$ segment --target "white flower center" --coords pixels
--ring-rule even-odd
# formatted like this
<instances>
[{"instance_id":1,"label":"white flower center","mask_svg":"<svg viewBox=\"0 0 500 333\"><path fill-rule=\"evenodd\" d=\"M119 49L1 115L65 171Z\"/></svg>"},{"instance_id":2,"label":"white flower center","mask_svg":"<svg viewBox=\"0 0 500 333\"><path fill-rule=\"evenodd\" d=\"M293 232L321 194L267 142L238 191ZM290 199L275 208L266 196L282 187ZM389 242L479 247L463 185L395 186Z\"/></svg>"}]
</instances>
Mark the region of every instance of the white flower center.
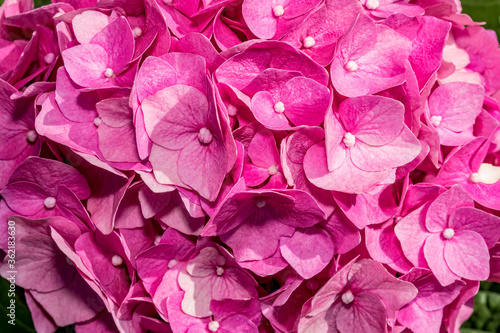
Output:
<instances>
[{"instance_id":1,"label":"white flower center","mask_svg":"<svg viewBox=\"0 0 500 333\"><path fill-rule=\"evenodd\" d=\"M106 68L105 73L104 71L104 75L106 78L110 78L114 77L114 73L113 69L109 68Z\"/></svg>"},{"instance_id":2,"label":"white flower center","mask_svg":"<svg viewBox=\"0 0 500 333\"><path fill-rule=\"evenodd\" d=\"M178 261L179 260L173 259L171 260L170 260L168 264L168 268L170 269L176 265L177 265Z\"/></svg>"},{"instance_id":3,"label":"white flower center","mask_svg":"<svg viewBox=\"0 0 500 333\"><path fill-rule=\"evenodd\" d=\"M133 34L135 38L137 38L141 36L142 34L142 29L140 27L136 27L132 30L133 32Z\"/></svg>"},{"instance_id":4,"label":"white flower center","mask_svg":"<svg viewBox=\"0 0 500 333\"><path fill-rule=\"evenodd\" d=\"M353 72L357 70L358 70L359 67L358 67L357 63L351 60L350 62L349 60L345 66L345 69L349 72Z\"/></svg>"},{"instance_id":5,"label":"white flower center","mask_svg":"<svg viewBox=\"0 0 500 333\"><path fill-rule=\"evenodd\" d=\"M377 9L380 5L379 1L377 0L367 0L365 5L367 9L372 10L373 10Z\"/></svg>"},{"instance_id":6,"label":"white flower center","mask_svg":"<svg viewBox=\"0 0 500 333\"><path fill-rule=\"evenodd\" d=\"M354 135L349 132L347 132L344 137L343 141L346 147L348 148L352 147L355 143L356 139Z\"/></svg>"},{"instance_id":7,"label":"white flower center","mask_svg":"<svg viewBox=\"0 0 500 333\"><path fill-rule=\"evenodd\" d=\"M313 37L309 36L307 37L303 40L303 47L308 49L309 48L313 47L315 45L315 41Z\"/></svg>"},{"instance_id":8,"label":"white flower center","mask_svg":"<svg viewBox=\"0 0 500 333\"><path fill-rule=\"evenodd\" d=\"M32 130L31 130L26 133L26 138L29 143L34 143L37 139L38 136L37 135L36 131Z\"/></svg>"},{"instance_id":9,"label":"white flower center","mask_svg":"<svg viewBox=\"0 0 500 333\"><path fill-rule=\"evenodd\" d=\"M216 269L216 273L218 276L222 276L224 273L224 268L220 266L217 266Z\"/></svg>"},{"instance_id":10,"label":"white flower center","mask_svg":"<svg viewBox=\"0 0 500 333\"><path fill-rule=\"evenodd\" d=\"M275 17L280 17L284 15L284 10L283 6L279 5L278 5L273 8L273 13Z\"/></svg>"},{"instance_id":11,"label":"white flower center","mask_svg":"<svg viewBox=\"0 0 500 333\"><path fill-rule=\"evenodd\" d=\"M350 290L342 294L341 298L343 303L345 304L349 304L353 302L354 298L354 297L351 291Z\"/></svg>"},{"instance_id":12,"label":"white flower center","mask_svg":"<svg viewBox=\"0 0 500 333\"><path fill-rule=\"evenodd\" d=\"M51 64L54 61L55 57L54 53L47 53L44 58L44 60L47 64Z\"/></svg>"},{"instance_id":13,"label":"white flower center","mask_svg":"<svg viewBox=\"0 0 500 333\"><path fill-rule=\"evenodd\" d=\"M238 111L237 107L231 104L230 103L227 107L227 111L229 116L235 116L237 115L237 111Z\"/></svg>"},{"instance_id":14,"label":"white flower center","mask_svg":"<svg viewBox=\"0 0 500 333\"><path fill-rule=\"evenodd\" d=\"M112 256L111 261L112 265L116 267L121 265L122 263L123 265L123 258L121 256L117 255L113 255L113 258Z\"/></svg>"},{"instance_id":15,"label":"white flower center","mask_svg":"<svg viewBox=\"0 0 500 333\"><path fill-rule=\"evenodd\" d=\"M274 106L274 111L277 113L282 113L286 110L285 109L284 103L280 102L277 102Z\"/></svg>"},{"instance_id":16,"label":"white flower center","mask_svg":"<svg viewBox=\"0 0 500 333\"><path fill-rule=\"evenodd\" d=\"M455 234L454 229L450 228L448 228L444 230L442 234L445 239L451 239L454 235Z\"/></svg>"},{"instance_id":17,"label":"white flower center","mask_svg":"<svg viewBox=\"0 0 500 333\"><path fill-rule=\"evenodd\" d=\"M53 197L47 197L44 201L44 205L46 209L53 209L55 207L56 203L56 199Z\"/></svg>"},{"instance_id":18,"label":"white flower center","mask_svg":"<svg viewBox=\"0 0 500 333\"><path fill-rule=\"evenodd\" d=\"M262 198L259 198L256 202L256 206L259 208L264 208L262 207L266 206L266 200Z\"/></svg>"},{"instance_id":19,"label":"white flower center","mask_svg":"<svg viewBox=\"0 0 500 333\"><path fill-rule=\"evenodd\" d=\"M489 163L482 163L480 167L477 172L471 174L470 181L473 183L494 184L500 180L500 166L495 166Z\"/></svg>"},{"instance_id":20,"label":"white flower center","mask_svg":"<svg viewBox=\"0 0 500 333\"><path fill-rule=\"evenodd\" d=\"M432 116L430 119L431 123L436 127L437 127L441 124L442 120L442 116Z\"/></svg>"},{"instance_id":21,"label":"white flower center","mask_svg":"<svg viewBox=\"0 0 500 333\"><path fill-rule=\"evenodd\" d=\"M273 165L269 167L268 170L269 175L271 175L272 176L277 174L278 172L278 167L275 165Z\"/></svg>"},{"instance_id":22,"label":"white flower center","mask_svg":"<svg viewBox=\"0 0 500 333\"><path fill-rule=\"evenodd\" d=\"M205 127L204 127L200 129L198 134L198 138L201 143L206 145L210 143L213 139L213 136L210 130Z\"/></svg>"},{"instance_id":23,"label":"white flower center","mask_svg":"<svg viewBox=\"0 0 500 333\"><path fill-rule=\"evenodd\" d=\"M96 127L97 127L102 123L102 119L98 117L94 118L93 122Z\"/></svg>"},{"instance_id":24,"label":"white flower center","mask_svg":"<svg viewBox=\"0 0 500 333\"><path fill-rule=\"evenodd\" d=\"M215 321L210 321L208 325L208 329L212 332L216 332L219 328L220 326L219 322Z\"/></svg>"}]
</instances>

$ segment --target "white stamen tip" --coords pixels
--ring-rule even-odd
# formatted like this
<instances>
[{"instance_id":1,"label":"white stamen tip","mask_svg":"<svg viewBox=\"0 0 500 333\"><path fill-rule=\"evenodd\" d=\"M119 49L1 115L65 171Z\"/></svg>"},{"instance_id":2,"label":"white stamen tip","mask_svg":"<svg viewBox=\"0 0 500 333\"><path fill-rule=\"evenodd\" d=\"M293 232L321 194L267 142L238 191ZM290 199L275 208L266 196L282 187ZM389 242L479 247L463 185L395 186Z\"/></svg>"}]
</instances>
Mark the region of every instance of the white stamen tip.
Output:
<instances>
[{"instance_id":1,"label":"white stamen tip","mask_svg":"<svg viewBox=\"0 0 500 333\"><path fill-rule=\"evenodd\" d=\"M343 141L346 147L348 148L352 147L355 143L356 139L354 135L349 132L347 132L344 137Z\"/></svg>"},{"instance_id":2,"label":"white stamen tip","mask_svg":"<svg viewBox=\"0 0 500 333\"><path fill-rule=\"evenodd\" d=\"M37 140L38 136L36 132L37 131L31 130L26 133L26 138L29 143L33 144Z\"/></svg>"},{"instance_id":3,"label":"white stamen tip","mask_svg":"<svg viewBox=\"0 0 500 333\"><path fill-rule=\"evenodd\" d=\"M273 13L275 17L280 17L284 15L284 10L283 6L279 5L278 5L273 8Z\"/></svg>"},{"instance_id":4,"label":"white stamen tip","mask_svg":"<svg viewBox=\"0 0 500 333\"><path fill-rule=\"evenodd\" d=\"M477 173L472 173L470 179L471 182L474 183L479 183L481 182L481 178L479 174L479 173L475 172Z\"/></svg>"},{"instance_id":5,"label":"white stamen tip","mask_svg":"<svg viewBox=\"0 0 500 333\"><path fill-rule=\"evenodd\" d=\"M154 245L158 245L160 243L161 239L161 235L157 235L155 236Z\"/></svg>"},{"instance_id":6,"label":"white stamen tip","mask_svg":"<svg viewBox=\"0 0 500 333\"><path fill-rule=\"evenodd\" d=\"M259 198L256 202L256 206L259 208L264 208L262 207L266 206L266 200L262 198Z\"/></svg>"},{"instance_id":7,"label":"white stamen tip","mask_svg":"<svg viewBox=\"0 0 500 333\"><path fill-rule=\"evenodd\" d=\"M47 197L44 201L44 205L46 209L53 209L55 207L56 203L56 199L53 197Z\"/></svg>"},{"instance_id":8,"label":"white stamen tip","mask_svg":"<svg viewBox=\"0 0 500 333\"><path fill-rule=\"evenodd\" d=\"M215 321L210 321L208 325L208 329L212 332L216 332L219 328L220 326L219 322Z\"/></svg>"},{"instance_id":9,"label":"white stamen tip","mask_svg":"<svg viewBox=\"0 0 500 333\"><path fill-rule=\"evenodd\" d=\"M500 166L495 166L489 163L482 163L479 168L477 172L471 174L470 180L472 183L476 183L489 184L489 185L497 183L500 179Z\"/></svg>"},{"instance_id":10,"label":"white stamen tip","mask_svg":"<svg viewBox=\"0 0 500 333\"><path fill-rule=\"evenodd\" d=\"M343 303L345 304L349 304L353 302L354 298L354 297L351 291L350 290L342 294L341 298Z\"/></svg>"},{"instance_id":11,"label":"white stamen tip","mask_svg":"<svg viewBox=\"0 0 500 333\"><path fill-rule=\"evenodd\" d=\"M113 258L112 256L111 261L112 265L116 267L121 265L122 263L123 265L123 258L121 256L117 255L113 255Z\"/></svg>"},{"instance_id":12,"label":"white stamen tip","mask_svg":"<svg viewBox=\"0 0 500 333\"><path fill-rule=\"evenodd\" d=\"M227 109L228 115L231 116L235 116L237 115L237 111L238 111L237 107L231 104L230 104L226 107Z\"/></svg>"},{"instance_id":13,"label":"white stamen tip","mask_svg":"<svg viewBox=\"0 0 500 333\"><path fill-rule=\"evenodd\" d=\"M98 117L94 118L93 122L96 127L97 127L102 123L102 119Z\"/></svg>"},{"instance_id":14,"label":"white stamen tip","mask_svg":"<svg viewBox=\"0 0 500 333\"><path fill-rule=\"evenodd\" d=\"M133 34L135 38L137 38L141 36L142 34L142 29L139 27L135 27L133 30Z\"/></svg>"},{"instance_id":15,"label":"white stamen tip","mask_svg":"<svg viewBox=\"0 0 500 333\"><path fill-rule=\"evenodd\" d=\"M44 58L44 60L47 64L51 64L54 61L55 57L54 53L47 53Z\"/></svg>"},{"instance_id":16,"label":"white stamen tip","mask_svg":"<svg viewBox=\"0 0 500 333\"><path fill-rule=\"evenodd\" d=\"M307 37L303 40L303 47L306 48L310 48L314 46L315 45L315 41L313 37L309 36Z\"/></svg>"},{"instance_id":17,"label":"white stamen tip","mask_svg":"<svg viewBox=\"0 0 500 333\"><path fill-rule=\"evenodd\" d=\"M285 109L284 103L280 102L277 102L274 106L274 111L277 113L282 113L286 110Z\"/></svg>"},{"instance_id":18,"label":"white stamen tip","mask_svg":"<svg viewBox=\"0 0 500 333\"><path fill-rule=\"evenodd\" d=\"M109 68L107 68L104 73L104 76L107 78L111 78L114 76L114 72L113 69Z\"/></svg>"},{"instance_id":19,"label":"white stamen tip","mask_svg":"<svg viewBox=\"0 0 500 333\"><path fill-rule=\"evenodd\" d=\"M445 239L451 239L454 235L455 234L454 229L450 228L448 228L444 230L442 234Z\"/></svg>"},{"instance_id":20,"label":"white stamen tip","mask_svg":"<svg viewBox=\"0 0 500 333\"><path fill-rule=\"evenodd\" d=\"M358 70L359 67L358 67L357 63L351 60L350 62L349 60L345 66L345 69L349 72L353 72L357 70Z\"/></svg>"},{"instance_id":21,"label":"white stamen tip","mask_svg":"<svg viewBox=\"0 0 500 333\"><path fill-rule=\"evenodd\" d=\"M170 260L168 264L168 268L170 269L176 265L177 265L178 261L179 260L173 259L171 260Z\"/></svg>"},{"instance_id":22,"label":"white stamen tip","mask_svg":"<svg viewBox=\"0 0 500 333\"><path fill-rule=\"evenodd\" d=\"M442 120L442 116L432 116L430 119L431 123L436 127L437 127L441 124Z\"/></svg>"},{"instance_id":23,"label":"white stamen tip","mask_svg":"<svg viewBox=\"0 0 500 333\"><path fill-rule=\"evenodd\" d=\"M210 130L205 127L204 127L199 130L198 137L199 141L203 144L208 144L213 140L213 136Z\"/></svg>"},{"instance_id":24,"label":"white stamen tip","mask_svg":"<svg viewBox=\"0 0 500 333\"><path fill-rule=\"evenodd\" d=\"M370 10L374 10L378 8L380 5L379 1L377 0L367 0L365 6L366 8Z\"/></svg>"},{"instance_id":25,"label":"white stamen tip","mask_svg":"<svg viewBox=\"0 0 500 333\"><path fill-rule=\"evenodd\" d=\"M216 273L218 276L222 276L224 273L224 268L220 266L217 266L216 269Z\"/></svg>"},{"instance_id":26,"label":"white stamen tip","mask_svg":"<svg viewBox=\"0 0 500 333\"><path fill-rule=\"evenodd\" d=\"M268 170L269 175L271 175L272 176L277 174L278 172L278 167L275 165L273 165L269 167Z\"/></svg>"}]
</instances>

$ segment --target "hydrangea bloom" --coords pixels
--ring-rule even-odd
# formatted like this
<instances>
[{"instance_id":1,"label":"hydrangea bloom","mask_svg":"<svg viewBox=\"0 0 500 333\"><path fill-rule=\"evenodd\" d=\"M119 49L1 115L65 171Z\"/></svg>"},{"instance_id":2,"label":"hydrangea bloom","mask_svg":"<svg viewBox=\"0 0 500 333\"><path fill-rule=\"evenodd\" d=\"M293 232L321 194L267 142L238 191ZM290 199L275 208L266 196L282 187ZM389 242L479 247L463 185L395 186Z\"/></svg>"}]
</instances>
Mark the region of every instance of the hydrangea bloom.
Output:
<instances>
[{"instance_id":1,"label":"hydrangea bloom","mask_svg":"<svg viewBox=\"0 0 500 333\"><path fill-rule=\"evenodd\" d=\"M500 51L496 36L463 14L458 0L83 0L59 0L36 9L32 0L5 0L0 7L0 273L5 278L15 271L38 332L53 333L61 326L74 325L76 332L171 332L175 333L342 332L456 332L470 315L480 280L500 281L500 201L497 194L500 181Z\"/></svg>"}]
</instances>

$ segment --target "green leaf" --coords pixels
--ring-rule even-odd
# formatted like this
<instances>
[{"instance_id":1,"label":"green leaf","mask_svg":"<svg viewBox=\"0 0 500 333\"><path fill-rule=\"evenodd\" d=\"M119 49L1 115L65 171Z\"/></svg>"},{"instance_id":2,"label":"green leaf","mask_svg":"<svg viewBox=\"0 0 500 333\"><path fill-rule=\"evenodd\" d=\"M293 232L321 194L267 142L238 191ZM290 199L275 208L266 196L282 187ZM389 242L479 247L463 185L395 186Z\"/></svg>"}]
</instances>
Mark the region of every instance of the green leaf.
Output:
<instances>
[{"instance_id":1,"label":"green leaf","mask_svg":"<svg viewBox=\"0 0 500 333\"><path fill-rule=\"evenodd\" d=\"M14 298L9 297L8 293L10 288L10 282L0 277L0 332L19 333L36 333L33 324L30 312L24 301L24 290L16 285L16 294ZM6 308L10 305L11 299L15 299L15 326L8 323L10 319L7 315L10 310Z\"/></svg>"},{"instance_id":2,"label":"green leaf","mask_svg":"<svg viewBox=\"0 0 500 333\"><path fill-rule=\"evenodd\" d=\"M486 22L485 28L493 30L497 32L497 35L500 35L500 0L462 0L461 3L462 3L463 13L470 15L473 20L477 22Z\"/></svg>"}]
</instances>

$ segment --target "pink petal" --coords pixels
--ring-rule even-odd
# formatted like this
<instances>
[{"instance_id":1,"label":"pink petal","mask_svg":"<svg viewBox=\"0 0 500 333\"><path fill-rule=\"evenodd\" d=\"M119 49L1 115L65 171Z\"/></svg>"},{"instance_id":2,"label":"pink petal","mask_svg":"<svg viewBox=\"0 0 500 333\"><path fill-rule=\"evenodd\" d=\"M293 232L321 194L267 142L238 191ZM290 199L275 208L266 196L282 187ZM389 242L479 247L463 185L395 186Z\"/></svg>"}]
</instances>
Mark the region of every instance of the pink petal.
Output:
<instances>
[{"instance_id":1,"label":"pink petal","mask_svg":"<svg viewBox=\"0 0 500 333\"><path fill-rule=\"evenodd\" d=\"M484 280L488 278L489 274L489 255L488 248L484 240L480 235L473 231L466 230L462 230L456 232L452 239L447 240L444 246L444 257L448 266L452 272L463 278L471 280Z\"/></svg>"},{"instance_id":2,"label":"pink petal","mask_svg":"<svg viewBox=\"0 0 500 333\"><path fill-rule=\"evenodd\" d=\"M450 269L445 258L445 249L448 245L447 241L439 234L433 234L426 239L423 250L424 252L425 258L430 268L437 279L441 285L446 286L451 284L457 280L461 277L457 275L452 271ZM456 255L455 253L452 255Z\"/></svg>"},{"instance_id":3,"label":"pink petal","mask_svg":"<svg viewBox=\"0 0 500 333\"><path fill-rule=\"evenodd\" d=\"M457 185L452 187L447 191L439 196L437 199L433 201L429 208L426 221L426 228L431 232L441 232L448 227L450 222L448 219L452 212L459 207L472 207L474 206L472 198L459 186Z\"/></svg>"},{"instance_id":4,"label":"pink petal","mask_svg":"<svg viewBox=\"0 0 500 333\"><path fill-rule=\"evenodd\" d=\"M314 276L323 270L333 257L334 252L334 248L331 237L324 229L318 226L314 226L306 229L297 229L291 238L282 237L280 241L280 250L283 257L304 279L308 279Z\"/></svg>"},{"instance_id":5,"label":"pink petal","mask_svg":"<svg viewBox=\"0 0 500 333\"><path fill-rule=\"evenodd\" d=\"M324 142L320 142L309 149L304 158L304 170L307 177L314 185L327 190L339 191L349 193L362 193L368 191L374 186L387 177L390 171L370 172L366 172L355 167L348 156L345 161L340 167L329 173L327 169L326 154Z\"/></svg>"},{"instance_id":6,"label":"pink petal","mask_svg":"<svg viewBox=\"0 0 500 333\"><path fill-rule=\"evenodd\" d=\"M347 131L353 134L364 143L375 146L379 146L387 144L395 139L400 133L403 127L404 109L403 105L398 101L383 97L377 96L362 96L364 97L350 98L339 105L339 116Z\"/></svg>"},{"instance_id":7,"label":"pink petal","mask_svg":"<svg viewBox=\"0 0 500 333\"><path fill-rule=\"evenodd\" d=\"M62 52L66 70L73 81L83 87L92 87L110 84L110 81L103 75L108 67L109 58L105 49L98 45L94 44L86 44L84 45L77 45Z\"/></svg>"},{"instance_id":8,"label":"pink petal","mask_svg":"<svg viewBox=\"0 0 500 333\"><path fill-rule=\"evenodd\" d=\"M111 68L116 74L122 73L132 59L135 47L134 37L127 20L123 17L119 17L108 25L101 31L94 36L90 42L92 44L98 45L104 48L108 55L108 59L107 68Z\"/></svg>"},{"instance_id":9,"label":"pink petal","mask_svg":"<svg viewBox=\"0 0 500 333\"><path fill-rule=\"evenodd\" d=\"M426 215L428 206L424 206L415 210L399 221L396 225L394 231L402 247L405 257L416 267L427 267L424 257L423 249L426 238L431 235L425 228Z\"/></svg>"},{"instance_id":10,"label":"pink petal","mask_svg":"<svg viewBox=\"0 0 500 333\"><path fill-rule=\"evenodd\" d=\"M380 171L398 167L410 162L420 154L421 147L420 143L410 130L404 125L398 136L392 141L382 146L373 146L366 144L363 142L357 142L350 150L353 164L362 170L367 171Z\"/></svg>"},{"instance_id":11,"label":"pink petal","mask_svg":"<svg viewBox=\"0 0 500 333\"><path fill-rule=\"evenodd\" d=\"M363 293L354 295L354 300L351 306L348 307L342 306L337 314L335 322L338 330L341 332L364 333L387 332L386 318L387 316L385 307L378 296L367 293Z\"/></svg>"},{"instance_id":12,"label":"pink petal","mask_svg":"<svg viewBox=\"0 0 500 333\"><path fill-rule=\"evenodd\" d=\"M279 113L274 110L275 104L279 101L275 101L273 97L269 92L265 91L258 91L252 99L252 104L251 109L256 119L262 124L267 127L271 129L285 129L290 127L288 120L283 113Z\"/></svg>"},{"instance_id":13,"label":"pink petal","mask_svg":"<svg viewBox=\"0 0 500 333\"><path fill-rule=\"evenodd\" d=\"M460 132L470 127L474 124L476 117L480 114L483 103L484 95L484 88L478 85L461 82L453 82L442 85L435 89L429 98L429 111L432 116L441 116L442 120L439 127L442 126L455 132Z\"/></svg>"},{"instance_id":14,"label":"pink petal","mask_svg":"<svg viewBox=\"0 0 500 333\"><path fill-rule=\"evenodd\" d=\"M455 230L467 230L476 232L483 238L488 248L492 248L497 242L500 236L500 230L498 227L500 223L500 218L496 216L471 207L462 207L455 210L451 215L449 219L449 226Z\"/></svg>"},{"instance_id":15,"label":"pink petal","mask_svg":"<svg viewBox=\"0 0 500 333\"><path fill-rule=\"evenodd\" d=\"M326 87L311 79L303 77L295 77L287 82L281 91L282 100L285 106L285 114L292 123L297 126L303 125L314 126L320 125L324 119L326 111L330 103L330 92Z\"/></svg>"}]
</instances>

